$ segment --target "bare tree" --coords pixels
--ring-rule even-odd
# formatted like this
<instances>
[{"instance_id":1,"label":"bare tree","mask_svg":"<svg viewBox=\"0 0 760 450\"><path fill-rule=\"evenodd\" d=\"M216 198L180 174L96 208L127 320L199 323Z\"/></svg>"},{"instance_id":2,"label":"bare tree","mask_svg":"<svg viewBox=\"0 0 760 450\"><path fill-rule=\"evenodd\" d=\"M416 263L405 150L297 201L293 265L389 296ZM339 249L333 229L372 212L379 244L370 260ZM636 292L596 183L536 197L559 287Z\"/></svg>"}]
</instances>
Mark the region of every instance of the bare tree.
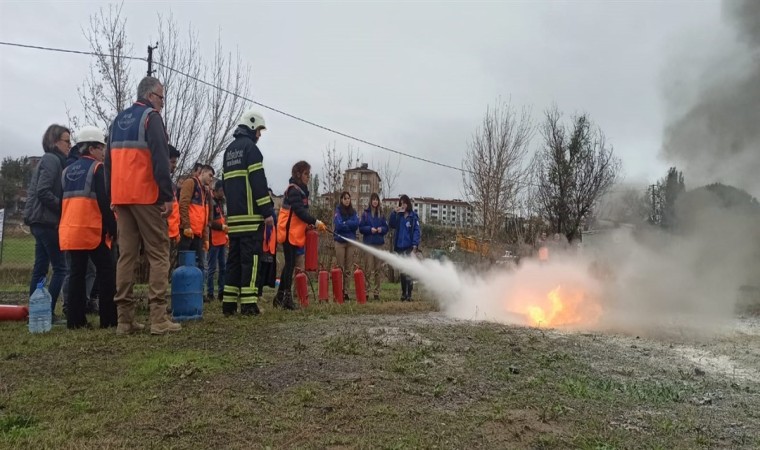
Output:
<instances>
[{"instance_id":1,"label":"bare tree","mask_svg":"<svg viewBox=\"0 0 760 450\"><path fill-rule=\"evenodd\" d=\"M527 174L526 159L528 148L534 129L531 123L529 110L525 108L518 111L509 103L499 99L493 107L489 106L479 128L474 133L463 161L463 185L465 198L471 202L481 221L484 238L492 238L505 224L505 220L525 182Z\"/></svg>"},{"instance_id":2,"label":"bare tree","mask_svg":"<svg viewBox=\"0 0 760 450\"><path fill-rule=\"evenodd\" d=\"M334 195L332 205L337 204L343 186L344 166L344 156L338 153L334 142L327 145L323 154L323 172L322 181L326 194Z\"/></svg>"},{"instance_id":3,"label":"bare tree","mask_svg":"<svg viewBox=\"0 0 760 450\"><path fill-rule=\"evenodd\" d=\"M390 157L380 166L379 171L381 182L382 197L389 198L393 196L396 185L401 172L401 159L399 155L395 166L391 161Z\"/></svg>"},{"instance_id":4,"label":"bare tree","mask_svg":"<svg viewBox=\"0 0 760 450\"><path fill-rule=\"evenodd\" d=\"M77 90L83 111L83 118L76 117L67 110L69 121L73 126L77 127L84 122L89 125L95 125L106 132L117 114L128 106L133 99L133 91L134 83L130 75L130 60L126 58L132 53L132 45L127 41L126 20L122 15L122 5L109 5L107 9L101 7L96 14L90 16L89 23L81 29L92 52L96 54L94 61L90 66L90 71L82 85Z\"/></svg>"},{"instance_id":5,"label":"bare tree","mask_svg":"<svg viewBox=\"0 0 760 450\"><path fill-rule=\"evenodd\" d=\"M588 115L584 114L573 117L571 126L562 125L562 116L556 106L546 112L544 121L541 128L544 142L543 148L538 151L534 160L534 175L535 195L542 217L550 222L554 230L565 235L569 241L581 238L581 227L602 195L616 182L621 169L621 162L613 153L612 147L607 145L605 136L601 130L593 125Z\"/></svg>"}]
</instances>

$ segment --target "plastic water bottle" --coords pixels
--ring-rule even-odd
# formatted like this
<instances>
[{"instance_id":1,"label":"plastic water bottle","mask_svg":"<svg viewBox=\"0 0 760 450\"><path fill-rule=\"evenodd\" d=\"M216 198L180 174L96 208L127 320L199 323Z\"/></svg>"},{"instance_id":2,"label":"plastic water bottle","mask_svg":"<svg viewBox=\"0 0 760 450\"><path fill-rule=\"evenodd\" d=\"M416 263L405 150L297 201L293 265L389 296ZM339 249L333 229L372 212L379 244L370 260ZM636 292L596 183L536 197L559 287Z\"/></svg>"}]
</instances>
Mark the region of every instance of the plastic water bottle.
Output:
<instances>
[{"instance_id":1,"label":"plastic water bottle","mask_svg":"<svg viewBox=\"0 0 760 450\"><path fill-rule=\"evenodd\" d=\"M52 327L52 311L51 307L52 301L51 295L45 287L45 279L43 278L38 284L29 301L29 322L28 326L31 333L42 333L49 332Z\"/></svg>"},{"instance_id":2,"label":"plastic water bottle","mask_svg":"<svg viewBox=\"0 0 760 450\"><path fill-rule=\"evenodd\" d=\"M276 278L275 283L275 288L277 288L278 289L280 285L280 278Z\"/></svg>"}]
</instances>

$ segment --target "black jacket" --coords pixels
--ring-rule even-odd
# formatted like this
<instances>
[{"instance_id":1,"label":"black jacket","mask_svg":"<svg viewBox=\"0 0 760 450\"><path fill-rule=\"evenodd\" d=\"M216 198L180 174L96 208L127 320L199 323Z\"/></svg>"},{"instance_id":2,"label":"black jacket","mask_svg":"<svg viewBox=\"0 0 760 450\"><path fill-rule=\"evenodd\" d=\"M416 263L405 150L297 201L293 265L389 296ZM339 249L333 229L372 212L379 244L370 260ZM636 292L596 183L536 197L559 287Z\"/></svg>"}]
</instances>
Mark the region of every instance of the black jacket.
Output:
<instances>
[{"instance_id":1,"label":"black jacket","mask_svg":"<svg viewBox=\"0 0 760 450\"><path fill-rule=\"evenodd\" d=\"M298 186L301 190L289 186L285 194L283 201L283 206L290 207L291 213L295 215L304 222L309 225L314 225L317 219L310 214L308 204L304 200L309 198L309 192L307 187L293 178L290 178L289 183Z\"/></svg>"},{"instance_id":2,"label":"black jacket","mask_svg":"<svg viewBox=\"0 0 760 450\"><path fill-rule=\"evenodd\" d=\"M268 189L268 184L263 165L263 156L256 144L255 132L244 126L239 126L233 134L234 140L225 151L223 161L223 174L224 188L227 205L227 218L230 235L244 235L257 234L263 236L263 220L274 215L273 204Z\"/></svg>"},{"instance_id":3,"label":"black jacket","mask_svg":"<svg viewBox=\"0 0 760 450\"><path fill-rule=\"evenodd\" d=\"M24 223L28 225L41 225L53 227L58 227L61 215L61 206L63 191L62 181L61 177L66 158L59 150L52 150L44 154L32 176L27 195L27 200L24 211Z\"/></svg>"}]
</instances>

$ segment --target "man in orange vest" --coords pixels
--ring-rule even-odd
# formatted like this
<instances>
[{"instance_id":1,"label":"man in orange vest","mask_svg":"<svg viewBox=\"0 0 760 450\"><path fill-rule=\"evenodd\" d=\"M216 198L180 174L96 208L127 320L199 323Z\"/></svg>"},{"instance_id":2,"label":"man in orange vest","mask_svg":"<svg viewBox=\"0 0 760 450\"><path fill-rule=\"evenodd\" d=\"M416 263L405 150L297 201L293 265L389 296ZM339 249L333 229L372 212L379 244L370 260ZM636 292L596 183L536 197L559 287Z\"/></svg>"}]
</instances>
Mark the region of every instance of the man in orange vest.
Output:
<instances>
[{"instance_id":1,"label":"man in orange vest","mask_svg":"<svg viewBox=\"0 0 760 450\"><path fill-rule=\"evenodd\" d=\"M101 130L93 126L82 127L75 137L82 156L65 169L62 176L63 190L62 213L58 231L61 250L67 251L71 262L67 297L67 327L71 329L82 328L91 328L85 316L87 303L86 280L87 267L91 258L96 268L96 278L99 282L99 299L100 328L117 327L117 314L114 302L115 275L111 257L111 240L116 234L116 222L110 207L111 201L106 189L105 177L102 165L105 148L105 137Z\"/></svg>"},{"instance_id":2,"label":"man in orange vest","mask_svg":"<svg viewBox=\"0 0 760 450\"><path fill-rule=\"evenodd\" d=\"M208 269L207 280L207 301L213 301L214 297L214 276L217 272L218 265L218 299L222 302L226 270L226 252L229 241L228 234L228 225L226 224L225 213L226 209L225 205L224 184L223 180L217 180L214 186L212 201L210 203L211 210L210 237L210 245L207 262Z\"/></svg>"},{"instance_id":3,"label":"man in orange vest","mask_svg":"<svg viewBox=\"0 0 760 450\"><path fill-rule=\"evenodd\" d=\"M205 265L202 260L201 251L207 251L209 247L208 221L209 215L208 204L209 200L206 188L213 178L215 170L210 166L203 166L199 176L193 176L184 181L181 187L179 197L180 225L181 235L178 251L195 251L199 269L203 270Z\"/></svg>"},{"instance_id":4,"label":"man in orange vest","mask_svg":"<svg viewBox=\"0 0 760 450\"><path fill-rule=\"evenodd\" d=\"M132 292L135 271L141 244L150 265L148 293L148 302L150 310L151 334L162 334L180 330L182 326L171 321L166 311L169 267L169 247L167 217L171 215L173 199L169 162L168 137L160 112L164 104L164 87L155 77L144 77L137 87L138 101L118 114L112 124L105 162L111 197L118 220L119 259L117 264L115 301L118 309L117 334L130 334L141 330L143 326L135 321L136 302Z\"/></svg>"}]
</instances>

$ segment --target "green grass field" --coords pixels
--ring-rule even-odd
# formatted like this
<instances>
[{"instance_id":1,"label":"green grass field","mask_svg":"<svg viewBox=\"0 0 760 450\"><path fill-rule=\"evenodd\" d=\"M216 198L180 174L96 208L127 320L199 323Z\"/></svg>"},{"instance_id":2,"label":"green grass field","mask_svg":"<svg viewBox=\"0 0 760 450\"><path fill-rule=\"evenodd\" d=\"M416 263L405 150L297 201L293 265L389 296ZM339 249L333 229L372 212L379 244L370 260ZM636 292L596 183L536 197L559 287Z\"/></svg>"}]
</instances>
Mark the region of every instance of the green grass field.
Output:
<instances>
[{"instance_id":1,"label":"green grass field","mask_svg":"<svg viewBox=\"0 0 760 450\"><path fill-rule=\"evenodd\" d=\"M2 259L0 266L27 265L30 267L34 264L34 258L35 240L33 236L29 235L28 237L4 237L2 243Z\"/></svg>"}]
</instances>

